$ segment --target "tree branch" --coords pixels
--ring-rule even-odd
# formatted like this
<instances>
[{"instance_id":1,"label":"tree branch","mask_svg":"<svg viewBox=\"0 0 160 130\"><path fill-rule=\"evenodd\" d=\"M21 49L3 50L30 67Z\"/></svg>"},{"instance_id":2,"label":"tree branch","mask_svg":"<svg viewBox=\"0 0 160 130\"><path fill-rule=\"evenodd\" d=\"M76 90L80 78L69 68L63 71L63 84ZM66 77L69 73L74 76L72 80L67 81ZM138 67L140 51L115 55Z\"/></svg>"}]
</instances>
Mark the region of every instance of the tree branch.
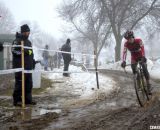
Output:
<instances>
[{"instance_id":1,"label":"tree branch","mask_svg":"<svg viewBox=\"0 0 160 130\"><path fill-rule=\"evenodd\" d=\"M136 26L139 21L143 19L147 14L148 16L148 13L152 10L153 6L156 2L158 0L153 0L153 1L149 9L139 18L134 22L131 28L131 30Z\"/></svg>"}]
</instances>

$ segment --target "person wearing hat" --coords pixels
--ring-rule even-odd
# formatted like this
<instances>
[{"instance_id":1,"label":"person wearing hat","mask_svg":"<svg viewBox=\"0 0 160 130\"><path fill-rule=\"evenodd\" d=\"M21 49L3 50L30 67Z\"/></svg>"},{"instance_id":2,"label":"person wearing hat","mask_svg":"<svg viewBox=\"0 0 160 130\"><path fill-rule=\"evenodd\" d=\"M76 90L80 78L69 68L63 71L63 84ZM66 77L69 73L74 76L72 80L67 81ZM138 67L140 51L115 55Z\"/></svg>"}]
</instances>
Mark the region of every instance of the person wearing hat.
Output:
<instances>
[{"instance_id":1,"label":"person wearing hat","mask_svg":"<svg viewBox=\"0 0 160 130\"><path fill-rule=\"evenodd\" d=\"M61 47L61 51L62 51L66 52L70 52L68 53L64 53L62 52L62 56L64 61L64 71L67 71L68 71L70 62L71 62L71 52L70 54L71 50L71 40L69 38L65 41L67 42ZM63 76L69 77L69 73L65 72L63 74Z\"/></svg>"},{"instance_id":2,"label":"person wearing hat","mask_svg":"<svg viewBox=\"0 0 160 130\"><path fill-rule=\"evenodd\" d=\"M22 93L22 72L16 72L15 75L15 85L13 95L13 104L14 106L18 106L21 105L22 99L21 97ZM13 45L21 45L21 41L24 41L24 46L28 47L32 47L32 44L30 40L28 39L30 34L30 29L28 25L26 24L25 24L21 26L21 33L16 33L16 38L13 42ZM32 80L32 74L30 73L26 73L24 74L25 80L25 104L29 104L34 105L37 103L32 100L32 89L33 85ZM30 70L34 69L35 63L33 52L33 50L32 49L28 49L24 48L24 69L26 70ZM22 68L21 59L21 47L14 47L12 48L13 60L13 68Z\"/></svg>"}]
</instances>

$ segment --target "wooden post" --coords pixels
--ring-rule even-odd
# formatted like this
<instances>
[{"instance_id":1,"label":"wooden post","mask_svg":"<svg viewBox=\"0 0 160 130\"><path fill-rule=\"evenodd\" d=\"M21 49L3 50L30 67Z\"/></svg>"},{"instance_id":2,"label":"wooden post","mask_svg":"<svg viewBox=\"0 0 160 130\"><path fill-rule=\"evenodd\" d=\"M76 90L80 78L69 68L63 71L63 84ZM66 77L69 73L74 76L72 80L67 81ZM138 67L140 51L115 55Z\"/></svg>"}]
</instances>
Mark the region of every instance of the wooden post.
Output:
<instances>
[{"instance_id":1,"label":"wooden post","mask_svg":"<svg viewBox=\"0 0 160 130\"><path fill-rule=\"evenodd\" d=\"M23 70L22 73L22 108L25 108L25 78ZM21 59L22 67L24 70L24 42L22 39L21 44Z\"/></svg>"},{"instance_id":2,"label":"wooden post","mask_svg":"<svg viewBox=\"0 0 160 130\"><path fill-rule=\"evenodd\" d=\"M96 52L94 51L95 58L94 56L95 63L95 67L96 75L97 87L99 90L99 81L98 76L97 63Z\"/></svg>"}]
</instances>

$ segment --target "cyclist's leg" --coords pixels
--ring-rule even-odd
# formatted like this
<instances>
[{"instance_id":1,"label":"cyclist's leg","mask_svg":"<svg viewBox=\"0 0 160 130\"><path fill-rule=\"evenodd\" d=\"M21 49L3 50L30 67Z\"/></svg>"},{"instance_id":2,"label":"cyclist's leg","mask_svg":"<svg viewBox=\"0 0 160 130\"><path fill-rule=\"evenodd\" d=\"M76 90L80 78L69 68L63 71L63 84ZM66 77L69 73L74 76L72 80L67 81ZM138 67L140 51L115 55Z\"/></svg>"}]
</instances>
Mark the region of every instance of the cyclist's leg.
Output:
<instances>
[{"instance_id":1,"label":"cyclist's leg","mask_svg":"<svg viewBox=\"0 0 160 130\"><path fill-rule=\"evenodd\" d=\"M137 62L134 60L132 60L131 65L132 70L134 77L134 79L137 85L136 89L137 88L136 92L137 90L141 90L139 77L136 77L140 75L137 75Z\"/></svg>"},{"instance_id":2,"label":"cyclist's leg","mask_svg":"<svg viewBox=\"0 0 160 130\"><path fill-rule=\"evenodd\" d=\"M145 62L143 63L142 64L143 72L146 80L149 93L150 93L151 89L150 78L149 72L148 71L146 62Z\"/></svg>"},{"instance_id":3,"label":"cyclist's leg","mask_svg":"<svg viewBox=\"0 0 160 130\"><path fill-rule=\"evenodd\" d=\"M131 61L131 67L133 75L133 77L136 81L137 78L137 74L136 76L137 72L137 63L133 61Z\"/></svg>"},{"instance_id":4,"label":"cyclist's leg","mask_svg":"<svg viewBox=\"0 0 160 130\"><path fill-rule=\"evenodd\" d=\"M147 64L145 62L141 64L143 65L142 66L145 78L146 78L148 84L150 81L150 76L147 68Z\"/></svg>"},{"instance_id":5,"label":"cyclist's leg","mask_svg":"<svg viewBox=\"0 0 160 130\"><path fill-rule=\"evenodd\" d=\"M137 63L132 57L131 61L131 65L132 71L134 75L137 73Z\"/></svg>"}]
</instances>

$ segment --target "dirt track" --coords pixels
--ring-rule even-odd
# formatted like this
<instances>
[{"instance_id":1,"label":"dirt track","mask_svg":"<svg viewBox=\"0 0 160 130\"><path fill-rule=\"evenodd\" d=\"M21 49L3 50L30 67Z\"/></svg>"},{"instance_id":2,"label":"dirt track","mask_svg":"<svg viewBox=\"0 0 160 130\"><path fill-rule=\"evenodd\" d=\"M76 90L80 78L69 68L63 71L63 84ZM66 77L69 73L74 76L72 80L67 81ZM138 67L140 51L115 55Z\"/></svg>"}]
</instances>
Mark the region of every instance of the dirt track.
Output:
<instances>
[{"instance_id":1,"label":"dirt track","mask_svg":"<svg viewBox=\"0 0 160 130\"><path fill-rule=\"evenodd\" d=\"M104 71L103 69L103 74L112 77L116 82L119 89L117 89L108 96L104 98L101 98L89 103L77 105L77 104L70 106L57 106L55 109L51 106L47 106L47 104L55 103L65 99L70 99L74 98L75 99L79 97L76 95L51 95L46 93L41 96L33 97L40 103L35 107L30 107L26 110L16 109L18 108L12 109L8 109L4 108L5 105L10 106L11 98L1 98L0 103L4 105L2 107L0 110L0 123L2 130L62 130L148 130L152 126L157 125L155 126L160 126L160 108L159 93L158 95L159 89L159 84L153 81L152 80L152 85L155 91L152 99L150 103L144 108L140 108L136 101L136 97L133 86L132 75L128 74L118 71ZM60 109L61 111L59 114L52 112L40 115L33 114L33 109L35 113L44 108L48 110L56 109ZM106 85L107 88L107 82Z\"/></svg>"}]
</instances>

